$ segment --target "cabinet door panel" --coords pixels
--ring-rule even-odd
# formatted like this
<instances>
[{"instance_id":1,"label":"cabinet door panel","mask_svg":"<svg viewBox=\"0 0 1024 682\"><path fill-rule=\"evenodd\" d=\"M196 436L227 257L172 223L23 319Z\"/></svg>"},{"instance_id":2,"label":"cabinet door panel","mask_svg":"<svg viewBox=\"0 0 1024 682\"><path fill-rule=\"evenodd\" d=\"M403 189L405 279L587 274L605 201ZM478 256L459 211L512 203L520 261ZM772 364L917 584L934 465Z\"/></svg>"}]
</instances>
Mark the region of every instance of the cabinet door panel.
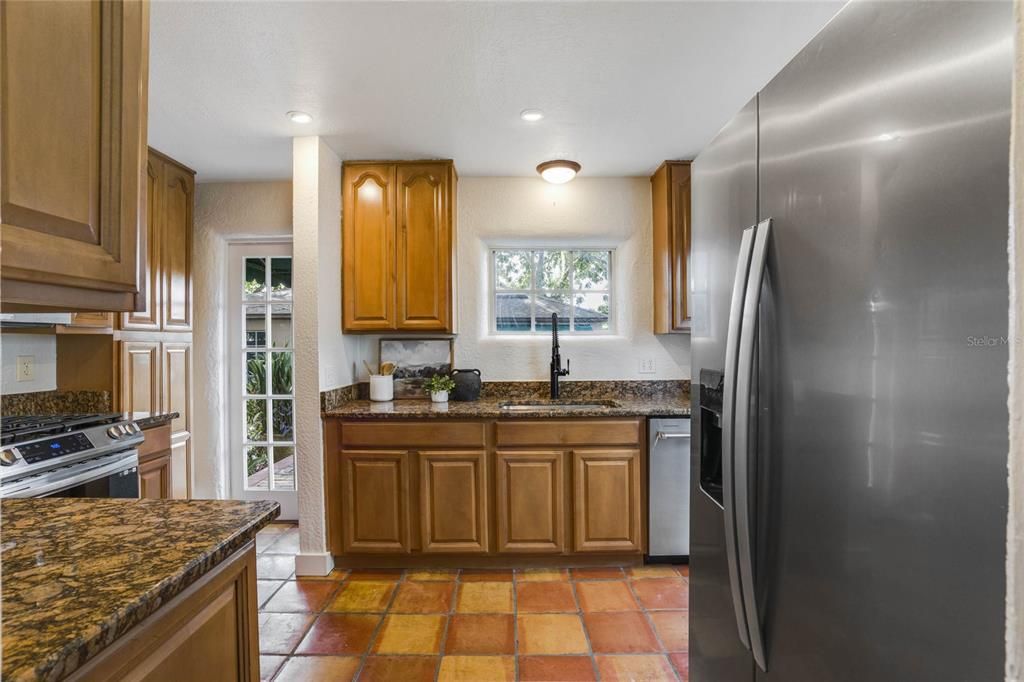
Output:
<instances>
[{"instance_id":1,"label":"cabinet door panel","mask_svg":"<svg viewBox=\"0 0 1024 682\"><path fill-rule=\"evenodd\" d=\"M122 383L121 388L122 410L129 412L152 412L160 409L160 367L159 342L137 341L126 341L121 343L121 371Z\"/></svg>"},{"instance_id":2,"label":"cabinet door panel","mask_svg":"<svg viewBox=\"0 0 1024 682\"><path fill-rule=\"evenodd\" d=\"M487 552L487 507L486 453L482 451L470 452L419 452L420 472L420 513L422 552Z\"/></svg>"},{"instance_id":3,"label":"cabinet door panel","mask_svg":"<svg viewBox=\"0 0 1024 682\"><path fill-rule=\"evenodd\" d=\"M343 517L342 522L344 551L355 553L405 553L409 551L409 530L408 507L409 485L408 456L407 452L389 451L370 452L342 451L342 465Z\"/></svg>"},{"instance_id":4,"label":"cabinet door panel","mask_svg":"<svg viewBox=\"0 0 1024 682\"><path fill-rule=\"evenodd\" d=\"M1 250L4 302L128 311L138 289L137 227L140 211L146 132L146 96L148 80L148 3L139 2L81 3L72 2L2 2L0 8L4 37L0 45L0 80L4 94L0 112L0 215L3 221Z\"/></svg>"},{"instance_id":5,"label":"cabinet door panel","mask_svg":"<svg viewBox=\"0 0 1024 682\"><path fill-rule=\"evenodd\" d=\"M498 551L510 553L521 552L535 553L546 552L561 552L564 547L564 527L565 511L563 498L564 482L564 451L507 452L499 450L496 455L497 469L496 475Z\"/></svg>"},{"instance_id":6,"label":"cabinet door panel","mask_svg":"<svg viewBox=\"0 0 1024 682\"><path fill-rule=\"evenodd\" d=\"M443 164L400 164L397 168L398 213L397 258L397 300L398 316L397 325L399 329L444 330L451 328L450 306L452 237L448 203L449 189L447 178L450 168Z\"/></svg>"},{"instance_id":7,"label":"cabinet door panel","mask_svg":"<svg viewBox=\"0 0 1024 682\"><path fill-rule=\"evenodd\" d=\"M180 415L171 421L171 430L174 435L191 432L191 378L192 344L187 342L164 342L162 346L162 381L163 397L162 406L164 411L177 411Z\"/></svg>"},{"instance_id":8,"label":"cabinet door panel","mask_svg":"<svg viewBox=\"0 0 1024 682\"><path fill-rule=\"evenodd\" d=\"M176 499L187 499L191 497L191 439L189 434L180 434L172 438L169 466L169 481L170 497Z\"/></svg>"},{"instance_id":9,"label":"cabinet door panel","mask_svg":"<svg viewBox=\"0 0 1024 682\"><path fill-rule=\"evenodd\" d=\"M170 452L168 451L162 455L151 458L139 464L138 470L140 486L140 497L144 499L167 499L171 497L171 459Z\"/></svg>"},{"instance_id":10,"label":"cabinet door panel","mask_svg":"<svg viewBox=\"0 0 1024 682\"><path fill-rule=\"evenodd\" d=\"M641 501L639 473L640 450L573 451L574 471L574 548L576 552L637 551L641 550Z\"/></svg>"},{"instance_id":11,"label":"cabinet door panel","mask_svg":"<svg viewBox=\"0 0 1024 682\"><path fill-rule=\"evenodd\" d=\"M348 331L392 330L395 325L395 187L395 167L391 165L352 165L343 168L343 326Z\"/></svg>"},{"instance_id":12,"label":"cabinet door panel","mask_svg":"<svg viewBox=\"0 0 1024 682\"><path fill-rule=\"evenodd\" d=\"M145 292L141 299L143 310L123 314L121 325L124 330L150 330L159 328L159 309L161 281L159 269L160 237L161 230L159 225L163 212L161 202L165 194L162 190L164 161L150 154L146 164L146 207L144 228L146 240L145 261L141 270L145 278Z\"/></svg>"},{"instance_id":13,"label":"cabinet door panel","mask_svg":"<svg viewBox=\"0 0 1024 682\"><path fill-rule=\"evenodd\" d=\"M159 261L161 270L163 315L162 323L164 330L185 331L192 329L192 236L194 189L194 178L192 173L168 162L164 167L162 215L158 224L161 232Z\"/></svg>"},{"instance_id":14,"label":"cabinet door panel","mask_svg":"<svg viewBox=\"0 0 1024 682\"><path fill-rule=\"evenodd\" d=\"M674 330L684 330L690 319L687 279L688 260L690 251L691 227L691 193L690 166L671 167L672 215L672 321Z\"/></svg>"}]
</instances>

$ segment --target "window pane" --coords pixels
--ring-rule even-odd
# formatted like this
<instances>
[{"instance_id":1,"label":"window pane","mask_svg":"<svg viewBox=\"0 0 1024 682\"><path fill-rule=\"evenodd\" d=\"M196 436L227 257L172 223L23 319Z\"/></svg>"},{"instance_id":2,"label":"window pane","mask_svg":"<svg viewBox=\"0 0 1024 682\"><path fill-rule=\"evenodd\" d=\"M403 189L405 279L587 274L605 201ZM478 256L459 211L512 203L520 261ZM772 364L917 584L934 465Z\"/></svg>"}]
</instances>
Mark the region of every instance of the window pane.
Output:
<instances>
[{"instance_id":1,"label":"window pane","mask_svg":"<svg viewBox=\"0 0 1024 682\"><path fill-rule=\"evenodd\" d=\"M609 252L595 252L585 251L577 253L574 263L574 279L573 288L579 290L607 290L609 286L608 278L609 264Z\"/></svg>"},{"instance_id":2,"label":"window pane","mask_svg":"<svg viewBox=\"0 0 1024 682\"><path fill-rule=\"evenodd\" d=\"M291 300L292 296L292 258L271 258L271 296L273 300Z\"/></svg>"},{"instance_id":3,"label":"window pane","mask_svg":"<svg viewBox=\"0 0 1024 682\"><path fill-rule=\"evenodd\" d=\"M530 314L530 302L528 294L508 293L498 293L495 298L496 323L495 327L497 332L527 332L531 331Z\"/></svg>"},{"instance_id":4,"label":"window pane","mask_svg":"<svg viewBox=\"0 0 1024 682\"><path fill-rule=\"evenodd\" d=\"M274 470L274 488L280 490L287 491L295 489L295 465L294 448L291 446L276 446L273 448Z\"/></svg>"},{"instance_id":5,"label":"window pane","mask_svg":"<svg viewBox=\"0 0 1024 682\"><path fill-rule=\"evenodd\" d=\"M530 251L495 251L494 256L495 280L497 289L529 289L531 285L530 262Z\"/></svg>"},{"instance_id":6,"label":"window pane","mask_svg":"<svg viewBox=\"0 0 1024 682\"><path fill-rule=\"evenodd\" d=\"M261 395L266 393L266 357L264 352L251 352L246 354L246 393L252 395Z\"/></svg>"},{"instance_id":7,"label":"window pane","mask_svg":"<svg viewBox=\"0 0 1024 682\"><path fill-rule=\"evenodd\" d=\"M537 271L536 282L536 289L568 289L570 285L570 270L571 256L569 251L538 251L536 262Z\"/></svg>"},{"instance_id":8,"label":"window pane","mask_svg":"<svg viewBox=\"0 0 1024 682\"><path fill-rule=\"evenodd\" d=\"M245 269L244 296L245 300L261 300L265 298L266 286L266 262L264 258L245 258Z\"/></svg>"},{"instance_id":9,"label":"window pane","mask_svg":"<svg viewBox=\"0 0 1024 682\"><path fill-rule=\"evenodd\" d=\"M276 395L292 395L293 379L292 364L293 360L291 352L272 352L271 381L272 393Z\"/></svg>"},{"instance_id":10,"label":"window pane","mask_svg":"<svg viewBox=\"0 0 1024 682\"><path fill-rule=\"evenodd\" d=\"M294 439L293 422L293 400L279 400L275 399L273 401L273 410L272 414L273 424L273 441L291 441Z\"/></svg>"},{"instance_id":11,"label":"window pane","mask_svg":"<svg viewBox=\"0 0 1024 682\"><path fill-rule=\"evenodd\" d=\"M291 304L271 304L271 343L273 348L290 348L292 344L292 308Z\"/></svg>"},{"instance_id":12,"label":"window pane","mask_svg":"<svg viewBox=\"0 0 1024 682\"><path fill-rule=\"evenodd\" d=\"M268 474L268 466L267 447L263 446L252 446L245 448L245 456L247 471L247 487L251 489L268 489L269 485Z\"/></svg>"},{"instance_id":13,"label":"window pane","mask_svg":"<svg viewBox=\"0 0 1024 682\"><path fill-rule=\"evenodd\" d=\"M250 348L266 347L266 326L265 322L266 306L262 305L248 305L244 307L245 321L245 347Z\"/></svg>"},{"instance_id":14,"label":"window pane","mask_svg":"<svg viewBox=\"0 0 1024 682\"><path fill-rule=\"evenodd\" d=\"M246 416L245 427L246 439L250 441L267 441L266 410L266 401L261 399L246 399Z\"/></svg>"},{"instance_id":15,"label":"window pane","mask_svg":"<svg viewBox=\"0 0 1024 682\"><path fill-rule=\"evenodd\" d=\"M574 298L574 316L575 332L608 332L610 328L610 297L608 293L575 293Z\"/></svg>"},{"instance_id":16,"label":"window pane","mask_svg":"<svg viewBox=\"0 0 1024 682\"><path fill-rule=\"evenodd\" d=\"M536 319L535 328L537 332L550 332L552 328L552 313L558 314L558 331L569 331L570 295L554 292L538 292L535 310Z\"/></svg>"}]
</instances>

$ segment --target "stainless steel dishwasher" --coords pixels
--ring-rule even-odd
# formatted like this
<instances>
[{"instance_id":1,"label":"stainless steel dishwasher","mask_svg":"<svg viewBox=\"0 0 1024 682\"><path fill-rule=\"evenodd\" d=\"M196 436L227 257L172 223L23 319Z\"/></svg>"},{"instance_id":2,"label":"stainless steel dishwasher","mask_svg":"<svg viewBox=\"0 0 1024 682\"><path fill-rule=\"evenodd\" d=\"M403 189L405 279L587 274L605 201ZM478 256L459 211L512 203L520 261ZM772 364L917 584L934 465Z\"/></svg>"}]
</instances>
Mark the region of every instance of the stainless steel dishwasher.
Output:
<instances>
[{"instance_id":1,"label":"stainless steel dishwasher","mask_svg":"<svg viewBox=\"0 0 1024 682\"><path fill-rule=\"evenodd\" d=\"M652 560L680 562L688 561L689 553L690 461L690 418L656 418L648 420L649 518L649 539L648 558Z\"/></svg>"}]
</instances>

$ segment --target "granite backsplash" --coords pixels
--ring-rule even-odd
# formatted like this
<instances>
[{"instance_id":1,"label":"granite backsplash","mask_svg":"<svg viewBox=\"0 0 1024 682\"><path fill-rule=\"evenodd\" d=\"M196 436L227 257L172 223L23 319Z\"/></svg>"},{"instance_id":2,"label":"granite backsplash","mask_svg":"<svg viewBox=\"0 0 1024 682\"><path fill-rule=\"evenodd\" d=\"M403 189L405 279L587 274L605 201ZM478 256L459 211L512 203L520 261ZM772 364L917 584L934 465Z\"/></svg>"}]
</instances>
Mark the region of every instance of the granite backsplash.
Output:
<instances>
[{"instance_id":1,"label":"granite backsplash","mask_svg":"<svg viewBox=\"0 0 1024 682\"><path fill-rule=\"evenodd\" d=\"M7 416L88 413L104 413L112 411L112 398L108 391L41 391L37 392L4 395L0 396L0 415Z\"/></svg>"},{"instance_id":2,"label":"granite backsplash","mask_svg":"<svg viewBox=\"0 0 1024 682\"><path fill-rule=\"evenodd\" d=\"M597 399L620 400L639 400L689 398L690 380L623 380L619 381L560 381L560 399L565 400L593 400ZM481 399L501 399L514 400L545 399L549 397L550 387L547 381L486 381L482 383ZM369 385L365 381L357 384L321 392L321 412L336 409L346 402L352 400L365 400L369 398Z\"/></svg>"}]
</instances>

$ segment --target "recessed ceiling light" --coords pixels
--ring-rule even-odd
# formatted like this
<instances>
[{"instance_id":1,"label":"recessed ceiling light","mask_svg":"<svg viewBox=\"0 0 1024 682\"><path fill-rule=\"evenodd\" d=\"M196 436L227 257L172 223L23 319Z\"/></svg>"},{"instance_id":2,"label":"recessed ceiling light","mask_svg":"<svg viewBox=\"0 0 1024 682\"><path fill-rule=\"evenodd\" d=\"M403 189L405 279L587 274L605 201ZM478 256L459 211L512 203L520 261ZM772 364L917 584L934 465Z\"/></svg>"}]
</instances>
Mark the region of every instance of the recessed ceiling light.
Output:
<instances>
[{"instance_id":1,"label":"recessed ceiling light","mask_svg":"<svg viewBox=\"0 0 1024 682\"><path fill-rule=\"evenodd\" d=\"M311 115L302 111L290 111L286 113L290 121L302 124L309 123L314 119Z\"/></svg>"},{"instance_id":2,"label":"recessed ceiling light","mask_svg":"<svg viewBox=\"0 0 1024 682\"><path fill-rule=\"evenodd\" d=\"M877 140L887 142L890 141L899 140L901 136L897 133L891 132L886 132L878 135Z\"/></svg>"},{"instance_id":3,"label":"recessed ceiling light","mask_svg":"<svg viewBox=\"0 0 1024 682\"><path fill-rule=\"evenodd\" d=\"M581 165L575 161L565 160L552 160L538 165L536 169L543 179L552 184L563 184L572 180L581 169Z\"/></svg>"},{"instance_id":4,"label":"recessed ceiling light","mask_svg":"<svg viewBox=\"0 0 1024 682\"><path fill-rule=\"evenodd\" d=\"M524 109L520 115L521 119L528 122L536 122L542 120L544 117L544 113L538 109Z\"/></svg>"}]
</instances>

